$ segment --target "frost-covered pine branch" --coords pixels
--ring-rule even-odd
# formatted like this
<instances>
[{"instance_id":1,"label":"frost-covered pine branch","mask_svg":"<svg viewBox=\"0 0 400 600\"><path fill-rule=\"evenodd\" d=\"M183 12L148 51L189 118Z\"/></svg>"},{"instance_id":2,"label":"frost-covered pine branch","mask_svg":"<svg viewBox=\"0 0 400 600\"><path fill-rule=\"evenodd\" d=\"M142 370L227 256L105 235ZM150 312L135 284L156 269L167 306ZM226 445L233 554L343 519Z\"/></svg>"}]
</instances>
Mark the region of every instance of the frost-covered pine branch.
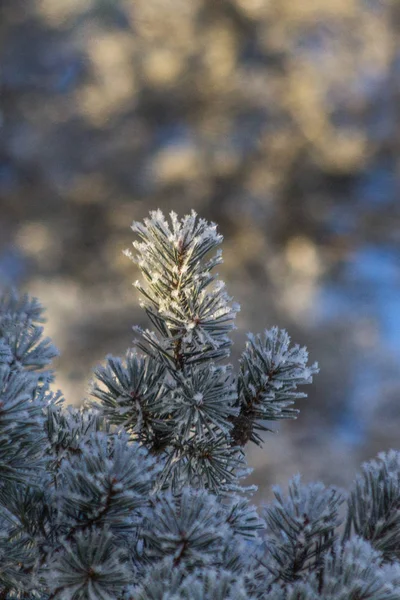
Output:
<instances>
[{"instance_id":1,"label":"frost-covered pine branch","mask_svg":"<svg viewBox=\"0 0 400 600\"><path fill-rule=\"evenodd\" d=\"M143 305L156 331L139 331L143 340L137 344L147 354L163 357L174 369L183 370L187 366L221 359L229 355L229 349L232 343L228 335L234 327L233 320L240 306L231 303L231 299L226 293L223 282L216 280L216 276L211 273L213 268L222 262L222 254L219 250L210 259L207 255L221 243L222 237L217 231L216 225L207 223L204 219L199 219L194 212L180 220L175 213L171 213L171 226L160 211L155 211L142 223L135 222L131 228L138 234L140 241L134 241L135 255L127 251L127 255L138 264L146 283L144 287L138 280L135 285L144 297Z\"/></svg>"},{"instance_id":2,"label":"frost-covered pine branch","mask_svg":"<svg viewBox=\"0 0 400 600\"><path fill-rule=\"evenodd\" d=\"M400 453L391 451L364 465L349 494L320 483L305 485L295 476L285 497L277 488L274 501L259 513L248 497L251 488L243 487L242 480L248 472L244 450L249 441L261 445L272 421L296 417L298 409L292 405L305 395L297 387L311 383L318 366L309 364L306 349L290 343L289 334L274 327L259 335L250 335L236 371L228 362L237 308L212 270L223 260L218 247L222 239L215 226L192 214L180 220L173 212L169 223L158 210L142 223L134 223L135 254L127 253L139 266L145 281L137 284L153 329L136 330L136 345L127 351L125 359L110 356L96 369L92 392L95 400L79 409L66 406L62 393L56 390L50 364L57 351L43 334L43 311L37 300L13 292L0 295L0 590L1 600L400 600Z\"/></svg>"},{"instance_id":3,"label":"frost-covered pine branch","mask_svg":"<svg viewBox=\"0 0 400 600\"><path fill-rule=\"evenodd\" d=\"M308 355L304 348L290 345L290 339L286 332L273 328L261 336L250 336L242 356L238 375L230 365L218 363L229 356L232 341L228 334L235 328L234 320L239 307L233 303L212 269L223 261L221 251L217 248L223 239L215 225L198 218L194 212L181 220L172 212L170 224L158 210L142 223L135 222L131 228L140 238L133 243L136 253L125 252L140 267L145 283L135 282L143 298L142 305L155 329L143 331L135 328L137 334L136 347L144 356L130 350L124 365L118 358L109 357L107 364L96 371L100 385L96 382L92 392L100 401L101 410L116 425L121 425L153 453L161 454L164 465L160 478L160 486L171 485L176 490L187 483L217 491L231 488L240 471L246 472L242 449L249 440L261 444L262 438L258 432L269 429L268 422L284 418L295 418L298 410L291 408L295 400L305 395L296 391L297 386L310 383L317 370L317 365L307 366Z\"/></svg>"}]
</instances>

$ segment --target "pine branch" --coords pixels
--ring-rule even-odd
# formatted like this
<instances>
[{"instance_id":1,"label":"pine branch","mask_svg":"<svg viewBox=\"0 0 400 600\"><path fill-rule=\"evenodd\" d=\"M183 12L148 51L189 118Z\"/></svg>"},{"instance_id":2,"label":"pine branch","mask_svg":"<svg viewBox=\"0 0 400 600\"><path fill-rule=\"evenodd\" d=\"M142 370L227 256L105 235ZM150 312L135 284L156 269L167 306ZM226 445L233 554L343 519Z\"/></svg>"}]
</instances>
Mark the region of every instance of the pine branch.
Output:
<instances>
[{"instance_id":1,"label":"pine branch","mask_svg":"<svg viewBox=\"0 0 400 600\"><path fill-rule=\"evenodd\" d=\"M293 419L297 417L298 410L291 407L295 401L307 395L296 391L298 385L308 384L312 382L312 376L318 372L318 367L316 363L311 366L307 366L308 354L305 348L301 348L297 345L290 347L290 339L286 331L274 327L265 331L263 337L249 334L245 350L240 360L240 371L238 379L238 402L240 411L237 417L232 417L233 428L231 435L234 443L243 446L250 440L261 446L263 440L257 431L271 431L264 423L281 419Z\"/></svg>"},{"instance_id":2,"label":"pine branch","mask_svg":"<svg viewBox=\"0 0 400 600\"><path fill-rule=\"evenodd\" d=\"M361 473L357 477L354 487L349 497L347 517L343 540L348 541L353 533L369 541L375 549L382 552L386 561L400 560L400 453L393 450L387 453L382 453L378 455L377 459L363 464Z\"/></svg>"},{"instance_id":3,"label":"pine branch","mask_svg":"<svg viewBox=\"0 0 400 600\"><path fill-rule=\"evenodd\" d=\"M127 250L126 255L138 264L146 281L146 288L138 282L134 283L146 300L143 305L161 339L144 337L145 345L141 348L146 352L148 343L164 357L173 369L183 371L187 364L194 364L206 360L219 360L228 355L231 342L227 335L233 328L233 320L239 308L237 305L229 306L230 298L226 295L220 282L215 282L215 276L211 275L211 271L222 259L220 252L204 263L204 257L221 243L223 237L216 233L216 226L200 219L193 213L179 221L175 213L171 213L171 227L167 222L160 211L155 211L142 223L134 223L132 228L139 236L142 242L134 242L134 246L138 253L134 255ZM208 287L214 282L213 288Z\"/></svg>"}]
</instances>

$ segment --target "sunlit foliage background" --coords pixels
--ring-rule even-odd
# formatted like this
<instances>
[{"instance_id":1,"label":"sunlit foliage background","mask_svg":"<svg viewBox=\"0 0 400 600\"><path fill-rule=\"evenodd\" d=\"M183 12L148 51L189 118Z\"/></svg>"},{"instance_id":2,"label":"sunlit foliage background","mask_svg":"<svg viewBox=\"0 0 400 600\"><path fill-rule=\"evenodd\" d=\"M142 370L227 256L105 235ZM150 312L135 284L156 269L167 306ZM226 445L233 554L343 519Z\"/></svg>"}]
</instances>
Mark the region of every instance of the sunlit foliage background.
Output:
<instances>
[{"instance_id":1,"label":"sunlit foliage background","mask_svg":"<svg viewBox=\"0 0 400 600\"><path fill-rule=\"evenodd\" d=\"M257 332L275 323L288 329L295 341L306 343L322 369L298 421L285 424L263 449L250 455L261 497L268 496L271 482L282 482L299 470L307 481L319 477L327 483L347 484L361 461L391 447L399 447L400 409L400 162L400 2L388 0L3 0L0 22L1 56L0 219L0 285L16 285L39 296L48 309L48 331L60 349L57 382L71 402L78 404L85 395L92 367L109 352L122 354L132 341L131 325L145 323L132 283L139 275L121 252L133 239L128 226L154 208L186 214L192 208L206 218L216 221L225 237L222 276L242 307L235 336L235 361L249 330Z\"/></svg>"}]
</instances>

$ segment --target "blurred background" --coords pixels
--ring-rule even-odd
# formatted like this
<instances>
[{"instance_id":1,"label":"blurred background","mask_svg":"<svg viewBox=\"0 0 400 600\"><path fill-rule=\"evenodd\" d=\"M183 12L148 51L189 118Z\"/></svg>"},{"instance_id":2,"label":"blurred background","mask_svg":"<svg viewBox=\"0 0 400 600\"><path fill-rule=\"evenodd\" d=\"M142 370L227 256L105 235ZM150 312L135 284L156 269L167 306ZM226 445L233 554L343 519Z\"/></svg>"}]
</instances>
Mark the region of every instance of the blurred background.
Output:
<instances>
[{"instance_id":1,"label":"blurred background","mask_svg":"<svg viewBox=\"0 0 400 600\"><path fill-rule=\"evenodd\" d=\"M258 332L275 324L287 328L294 341L308 346L311 360L319 360L321 372L302 404L299 420L278 425L279 434L267 436L264 449L248 449L255 480L260 486L257 501L270 497L271 483L286 484L288 478L300 470L305 481L316 480L348 486L361 462L390 447L399 448L400 408L400 3L396 0L46 0L2 0L0 24L0 286L14 285L39 297L47 308L47 330L60 350L57 383L70 403L79 404L86 395L92 368L110 352L121 356L131 344L133 324L147 325L131 283L139 276L134 265L121 254L134 240L129 226L156 208L184 215L194 208L201 216L216 222L224 236L224 263L219 274L242 307L234 337L233 361L237 361L248 331Z\"/></svg>"}]
</instances>

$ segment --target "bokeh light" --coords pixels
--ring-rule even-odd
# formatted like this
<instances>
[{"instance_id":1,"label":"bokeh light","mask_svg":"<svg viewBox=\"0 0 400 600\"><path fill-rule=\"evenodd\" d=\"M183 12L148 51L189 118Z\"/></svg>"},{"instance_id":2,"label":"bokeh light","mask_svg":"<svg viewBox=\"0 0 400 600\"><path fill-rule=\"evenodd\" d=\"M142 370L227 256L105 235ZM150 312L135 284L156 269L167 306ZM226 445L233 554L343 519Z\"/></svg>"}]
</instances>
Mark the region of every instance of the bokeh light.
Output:
<instances>
[{"instance_id":1,"label":"bokeh light","mask_svg":"<svg viewBox=\"0 0 400 600\"><path fill-rule=\"evenodd\" d=\"M48 308L47 331L60 349L57 384L75 405L86 395L91 369L109 353L123 354L132 341L131 325L145 323L132 283L139 275L121 252L132 243L130 224L155 208L185 214L192 209L218 224L224 236L224 264L219 271L241 307L232 360L236 361L248 331L258 332L274 324L287 328L295 341L308 345L312 359L320 362L321 372L297 422L282 425L277 435L268 437L264 449L250 452L260 498L268 496L271 482L283 483L299 470L307 481L317 478L347 486L361 461L398 444L400 381L400 159L400 4L395 0L189 0L4 0L1 19L0 182L0 286L13 285L37 295Z\"/></svg>"}]
</instances>

